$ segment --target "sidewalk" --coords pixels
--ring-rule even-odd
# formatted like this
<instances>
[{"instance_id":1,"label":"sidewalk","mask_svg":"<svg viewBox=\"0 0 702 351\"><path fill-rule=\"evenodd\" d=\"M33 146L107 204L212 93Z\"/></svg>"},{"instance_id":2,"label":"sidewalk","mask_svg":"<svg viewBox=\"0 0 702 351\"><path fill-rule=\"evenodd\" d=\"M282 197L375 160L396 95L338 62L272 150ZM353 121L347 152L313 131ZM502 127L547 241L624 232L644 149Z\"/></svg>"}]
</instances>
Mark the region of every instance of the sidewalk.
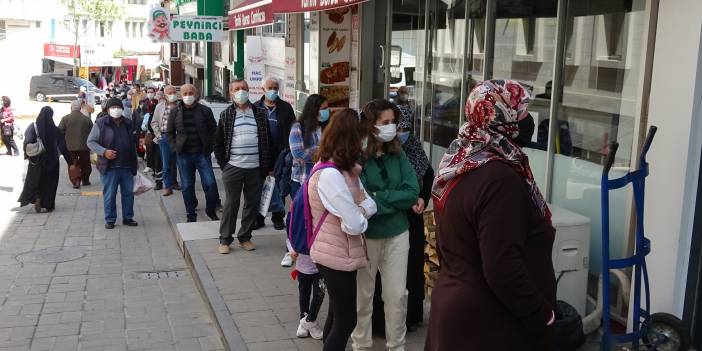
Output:
<instances>
[{"instance_id":1,"label":"sidewalk","mask_svg":"<svg viewBox=\"0 0 702 351\"><path fill-rule=\"evenodd\" d=\"M135 212L139 227L118 226L112 230L105 230L98 172L93 170L92 185L78 191L69 186L63 161L55 212L36 214L31 206L12 210L21 191L24 161L17 157L0 156L0 169L10 170L0 174L0 236L0 350L224 350L219 335L173 236L171 229L159 207L158 195L152 192L136 197Z\"/></svg>"},{"instance_id":2,"label":"sidewalk","mask_svg":"<svg viewBox=\"0 0 702 351\"><path fill-rule=\"evenodd\" d=\"M194 223L185 223L184 205L181 194L177 191L174 196L162 197L163 208L174 223L188 255L203 262L203 270L194 269L201 279L213 282L213 298L210 302L213 309L224 311L218 319L231 326L234 342L245 344L248 350L257 351L321 350L322 342L310 338L300 339L295 334L299 321L299 314L297 282L290 278L291 268L280 267L280 262L285 251L285 231L274 231L269 217L266 221L266 227L253 232L253 241L257 247L255 251L247 252L237 247L236 240L229 255L217 254L218 236L218 222L211 221ZM407 334L407 351L423 350L426 327L426 323L417 332ZM328 295L317 320L323 325L327 313ZM376 338L374 342L374 350L384 350L385 340ZM198 181L196 185L199 202L204 205L204 196ZM198 211L200 221L205 220L203 205ZM219 182L222 173L215 168L215 175ZM220 195L224 201L224 191L220 185ZM428 322L428 312L424 318Z\"/></svg>"}]
</instances>

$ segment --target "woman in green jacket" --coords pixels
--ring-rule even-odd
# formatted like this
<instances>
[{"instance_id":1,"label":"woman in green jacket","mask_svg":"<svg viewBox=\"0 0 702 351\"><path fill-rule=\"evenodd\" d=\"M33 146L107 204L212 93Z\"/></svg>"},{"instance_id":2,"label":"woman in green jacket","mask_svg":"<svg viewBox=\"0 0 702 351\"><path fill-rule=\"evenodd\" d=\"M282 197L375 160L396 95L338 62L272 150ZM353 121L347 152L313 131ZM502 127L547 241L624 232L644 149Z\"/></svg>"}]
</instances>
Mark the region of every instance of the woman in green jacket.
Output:
<instances>
[{"instance_id":1,"label":"woman in green jacket","mask_svg":"<svg viewBox=\"0 0 702 351\"><path fill-rule=\"evenodd\" d=\"M376 274L379 270L382 278L382 296L385 306L386 350L404 350L406 329L407 297L406 280L409 246L409 240L407 211L418 202L419 187L416 175L397 137L397 125L400 113L396 106L389 101L377 99L370 102L363 108L363 120L368 137L364 155L365 160L361 177L364 186L377 205L377 213L369 220L367 232L367 249L369 262L367 267L358 271L357 282L357 325L352 335L354 350L372 350L371 318L373 310L373 300Z\"/></svg>"}]
</instances>

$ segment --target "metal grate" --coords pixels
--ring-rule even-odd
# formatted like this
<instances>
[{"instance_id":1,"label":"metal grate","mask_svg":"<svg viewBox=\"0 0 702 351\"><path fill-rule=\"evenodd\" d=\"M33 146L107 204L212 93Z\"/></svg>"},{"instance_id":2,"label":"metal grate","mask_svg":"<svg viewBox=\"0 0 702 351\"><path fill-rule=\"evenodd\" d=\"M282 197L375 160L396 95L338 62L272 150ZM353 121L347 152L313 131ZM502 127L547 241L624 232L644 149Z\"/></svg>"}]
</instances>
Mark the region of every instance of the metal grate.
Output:
<instances>
[{"instance_id":1,"label":"metal grate","mask_svg":"<svg viewBox=\"0 0 702 351\"><path fill-rule=\"evenodd\" d=\"M138 273L137 276L138 279L149 280L178 279L186 276L186 270L174 270L172 271L166 271L144 272Z\"/></svg>"}]
</instances>

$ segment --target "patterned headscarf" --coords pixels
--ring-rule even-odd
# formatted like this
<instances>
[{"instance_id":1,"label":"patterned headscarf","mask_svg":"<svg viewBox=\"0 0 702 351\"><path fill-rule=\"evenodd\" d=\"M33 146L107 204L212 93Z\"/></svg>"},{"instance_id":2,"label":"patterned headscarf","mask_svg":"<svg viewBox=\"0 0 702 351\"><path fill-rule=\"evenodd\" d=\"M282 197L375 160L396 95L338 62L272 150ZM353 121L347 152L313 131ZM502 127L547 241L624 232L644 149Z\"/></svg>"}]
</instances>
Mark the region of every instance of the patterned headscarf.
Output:
<instances>
[{"instance_id":1,"label":"patterned headscarf","mask_svg":"<svg viewBox=\"0 0 702 351\"><path fill-rule=\"evenodd\" d=\"M545 217L550 220L551 213L535 181L526 156L520 148L511 141L519 135L518 122L528 116L527 108L530 101L529 93L520 83L510 80L490 80L483 82L472 90L466 102L465 113L467 121L461 128L457 138L451 144L441 160L432 191L435 205L439 210L443 209L446 198L455 182L462 175L468 173L492 161L500 161L509 165L523 177L528 186L532 201Z\"/></svg>"}]
</instances>

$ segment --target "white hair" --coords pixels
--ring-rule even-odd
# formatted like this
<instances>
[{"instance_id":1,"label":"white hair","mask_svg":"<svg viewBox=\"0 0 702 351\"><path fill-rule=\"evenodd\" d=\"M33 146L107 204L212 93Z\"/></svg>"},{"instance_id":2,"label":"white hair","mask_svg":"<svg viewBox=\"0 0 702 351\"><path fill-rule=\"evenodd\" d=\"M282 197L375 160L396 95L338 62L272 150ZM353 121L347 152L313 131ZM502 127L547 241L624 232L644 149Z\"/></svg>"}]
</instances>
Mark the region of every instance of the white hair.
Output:
<instances>
[{"instance_id":1,"label":"white hair","mask_svg":"<svg viewBox=\"0 0 702 351\"><path fill-rule=\"evenodd\" d=\"M70 105L71 111L80 111L80 110L82 106L82 101L78 100L74 100Z\"/></svg>"},{"instance_id":2,"label":"white hair","mask_svg":"<svg viewBox=\"0 0 702 351\"><path fill-rule=\"evenodd\" d=\"M281 84L281 83L279 79L277 77L269 76L267 77L266 77L264 81L264 85L270 81L271 81L275 82L278 86L279 89Z\"/></svg>"}]
</instances>

